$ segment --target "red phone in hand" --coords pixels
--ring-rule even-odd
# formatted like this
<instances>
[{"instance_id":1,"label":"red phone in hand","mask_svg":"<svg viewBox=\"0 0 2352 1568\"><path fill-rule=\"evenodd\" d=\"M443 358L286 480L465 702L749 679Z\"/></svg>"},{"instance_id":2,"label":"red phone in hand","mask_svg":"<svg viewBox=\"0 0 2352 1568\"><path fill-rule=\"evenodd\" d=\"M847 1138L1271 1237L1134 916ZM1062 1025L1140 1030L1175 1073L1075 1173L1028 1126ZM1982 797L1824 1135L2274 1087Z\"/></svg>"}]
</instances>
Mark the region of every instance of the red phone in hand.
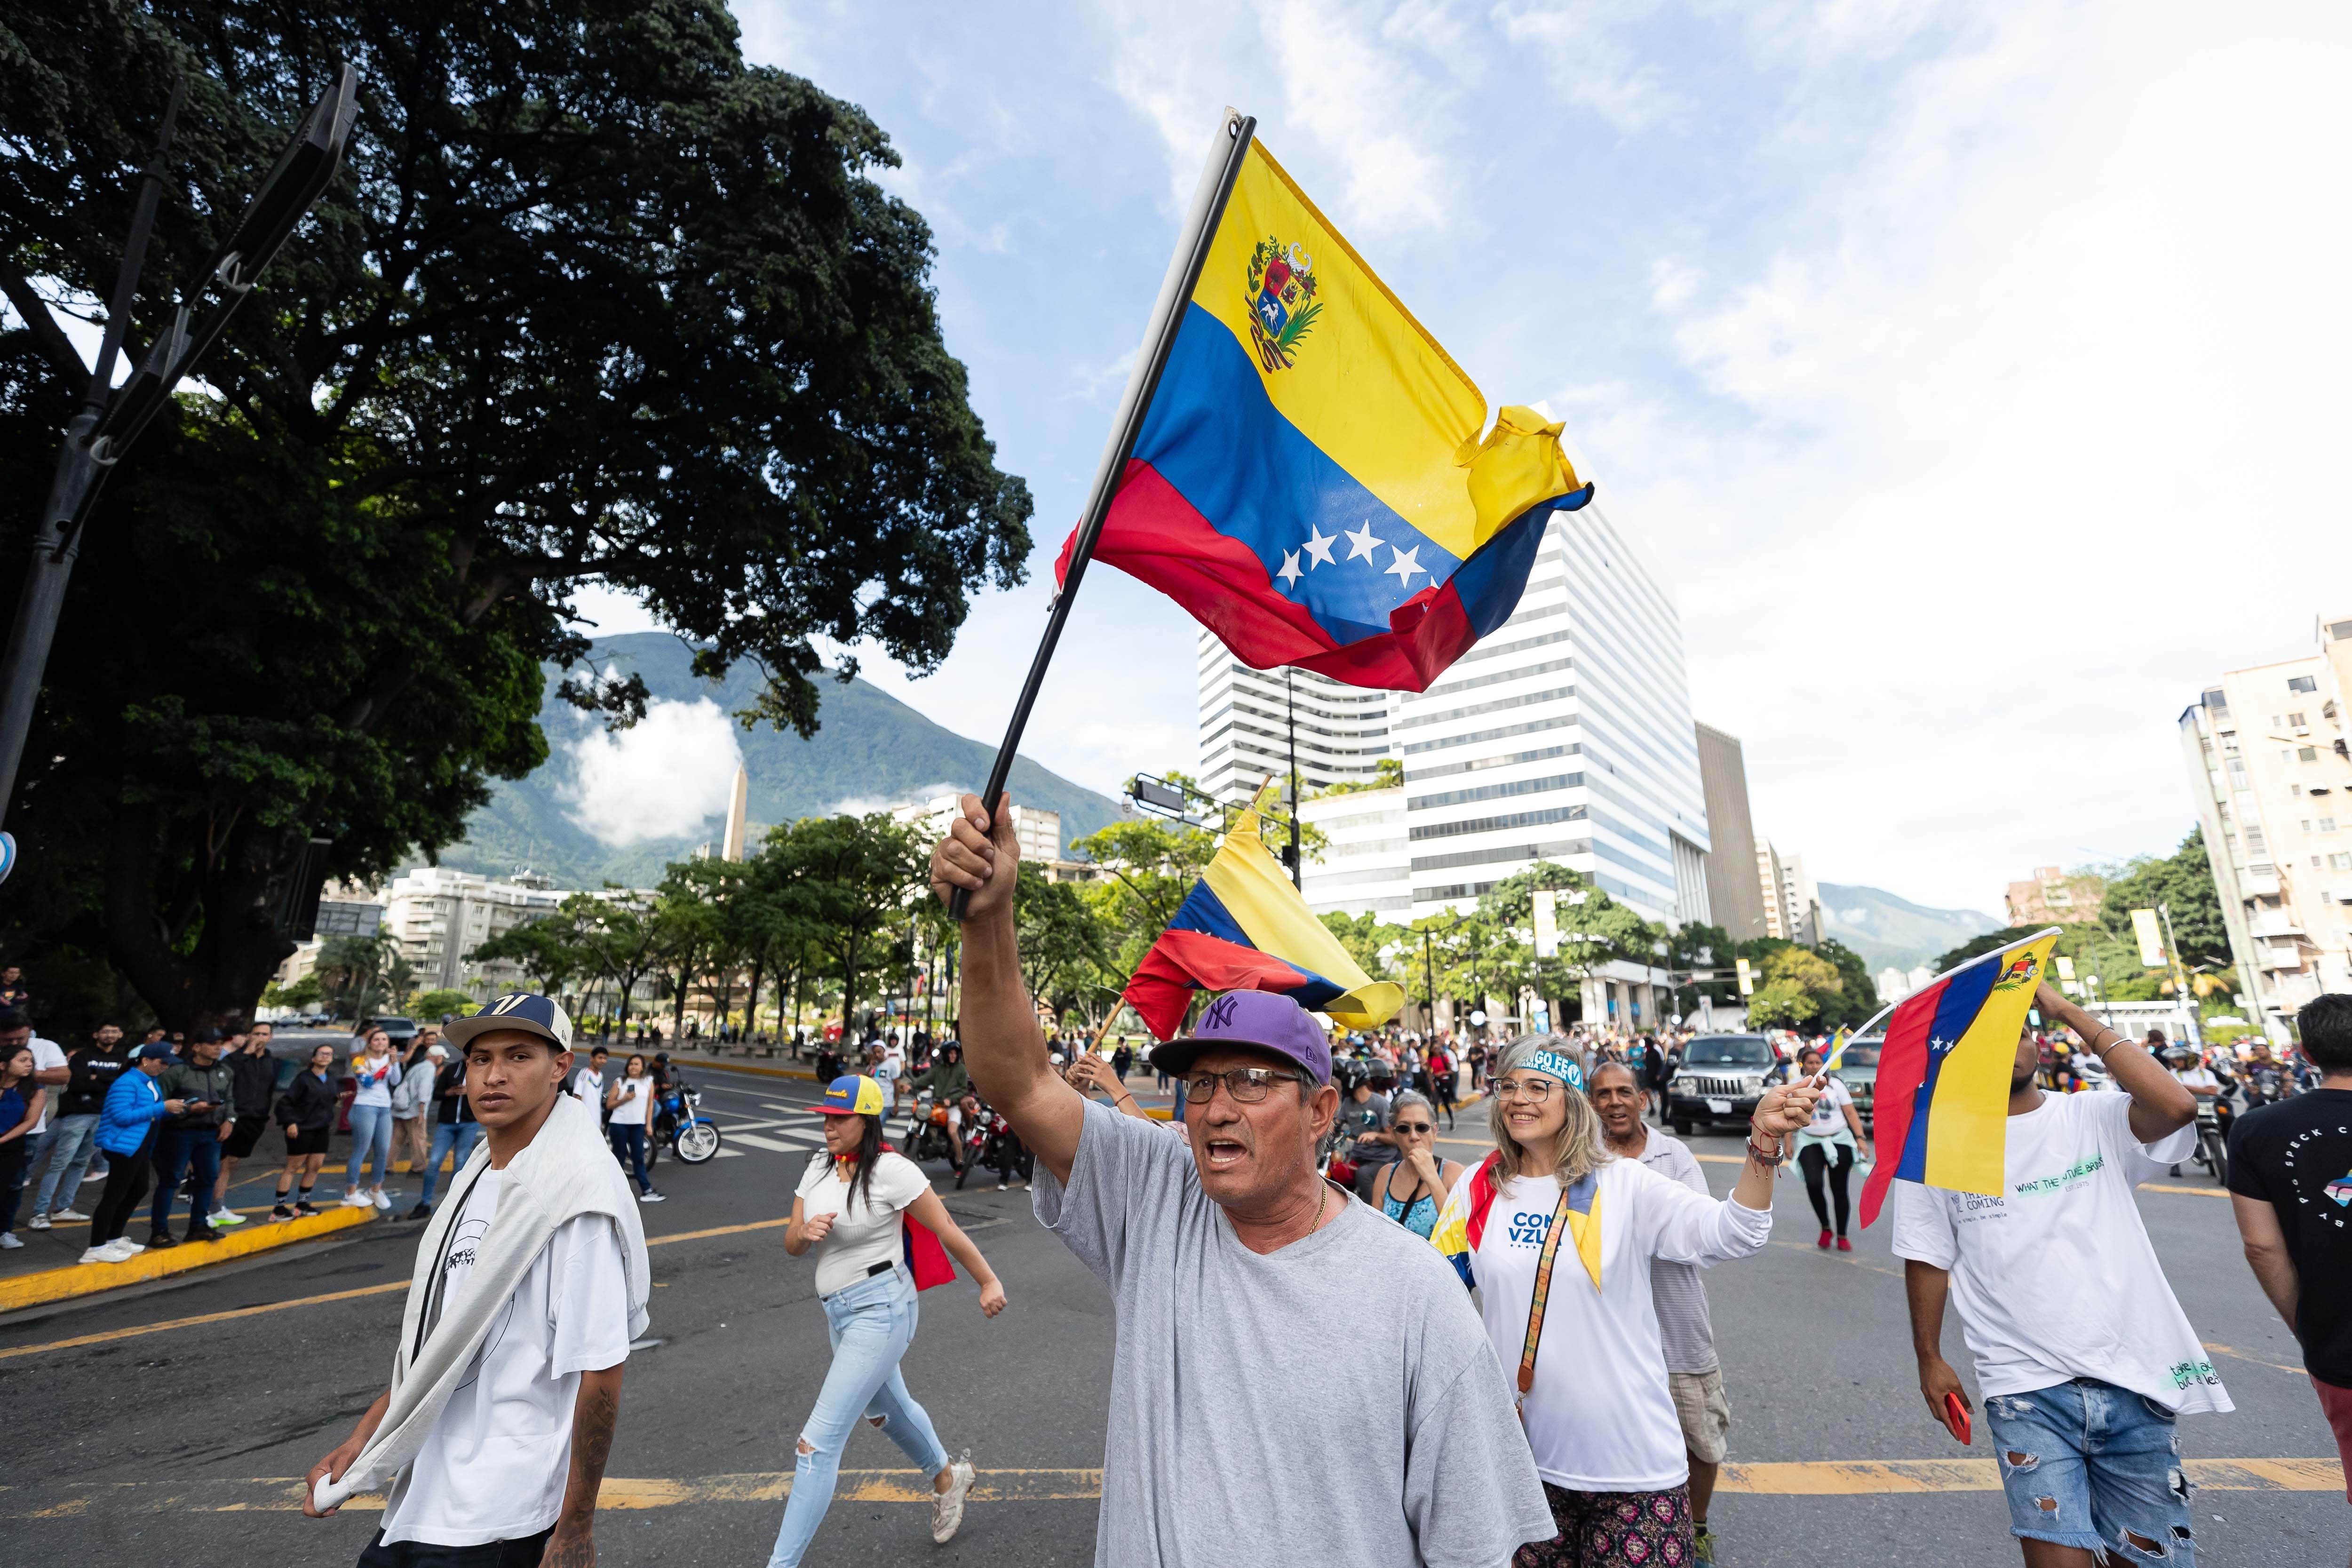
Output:
<instances>
[{"instance_id":1,"label":"red phone in hand","mask_svg":"<svg viewBox=\"0 0 2352 1568\"><path fill-rule=\"evenodd\" d=\"M1967 1447L1971 1441L1971 1426L1969 1414L1958 1392L1948 1392L1945 1397L1945 1422L1956 1439Z\"/></svg>"}]
</instances>

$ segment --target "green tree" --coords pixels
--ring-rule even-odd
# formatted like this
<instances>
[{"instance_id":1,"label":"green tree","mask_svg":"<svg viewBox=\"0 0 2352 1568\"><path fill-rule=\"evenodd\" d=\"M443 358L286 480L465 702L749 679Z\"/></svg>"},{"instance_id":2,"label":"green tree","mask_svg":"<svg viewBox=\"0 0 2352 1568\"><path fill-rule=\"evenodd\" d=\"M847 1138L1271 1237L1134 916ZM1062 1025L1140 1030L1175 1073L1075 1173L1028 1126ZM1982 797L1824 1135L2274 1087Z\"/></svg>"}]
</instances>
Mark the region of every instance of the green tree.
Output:
<instances>
[{"instance_id":1,"label":"green tree","mask_svg":"<svg viewBox=\"0 0 2352 1568\"><path fill-rule=\"evenodd\" d=\"M646 693L583 666L574 596L583 583L616 587L698 646L704 675L751 658L770 679L748 717L814 729L818 637L927 669L946 654L977 586L1018 583L1029 548L1026 487L1001 471L939 329L926 225L874 179L898 158L865 114L791 74L743 63L734 22L714 0L472 7L197 0L163 7L62 0L6 5L0 110L14 155L0 161L0 289L25 324L0 336L0 515L17 545L0 552L0 597L12 602L64 423L89 378L60 322L109 292L135 180L175 72L190 84L131 342L151 342L337 60L361 65L361 105L340 176L204 362L205 393L182 396L117 472L88 525L10 825L25 844L0 936L10 952L100 949L171 1025L220 1024L247 1008L291 947L275 916L312 836L331 837L331 874L369 881L455 840L493 777L520 777L543 759L541 663L565 668L564 699L626 723Z\"/></svg>"},{"instance_id":2,"label":"green tree","mask_svg":"<svg viewBox=\"0 0 2352 1568\"><path fill-rule=\"evenodd\" d=\"M2108 881L2098 924L2118 941L2137 945L2130 921L2131 909L2167 909L2172 935L2186 966L2207 964L2227 970L2234 963L2200 826L2191 830L2170 857L2137 857Z\"/></svg>"},{"instance_id":3,"label":"green tree","mask_svg":"<svg viewBox=\"0 0 2352 1568\"><path fill-rule=\"evenodd\" d=\"M1398 926L1381 921L1372 912L1351 916L1340 911L1328 911L1318 917L1370 979L1395 981L1398 977L1391 953L1401 963L1407 946L1412 946Z\"/></svg>"},{"instance_id":4,"label":"green tree","mask_svg":"<svg viewBox=\"0 0 2352 1568\"><path fill-rule=\"evenodd\" d=\"M320 1001L321 992L320 978L314 970L281 987L274 982L265 987L260 1005L266 1007L306 1010L315 1006Z\"/></svg>"},{"instance_id":5,"label":"green tree","mask_svg":"<svg viewBox=\"0 0 2352 1568\"><path fill-rule=\"evenodd\" d=\"M480 1004L467 992L455 988L438 988L417 994L408 1004L412 1015L421 1022L436 1023L444 1015L467 1016L479 1010Z\"/></svg>"},{"instance_id":6,"label":"green tree","mask_svg":"<svg viewBox=\"0 0 2352 1568\"><path fill-rule=\"evenodd\" d=\"M1815 951L1790 943L1766 958L1760 971L1760 983L1748 1000L1748 1016L1751 1027L1811 1029L1834 1026L1834 1014L1843 1000L1844 983L1837 965Z\"/></svg>"},{"instance_id":7,"label":"green tree","mask_svg":"<svg viewBox=\"0 0 2352 1568\"><path fill-rule=\"evenodd\" d=\"M1076 883L1050 881L1041 868L1026 862L1018 868L1015 922L1018 951L1024 980L1032 995L1066 1013L1076 1006L1090 1018L1098 1016L1102 1005L1119 989L1119 979L1108 963L1110 932Z\"/></svg>"},{"instance_id":8,"label":"green tree","mask_svg":"<svg viewBox=\"0 0 2352 1568\"><path fill-rule=\"evenodd\" d=\"M796 825L783 842L806 898L806 909L819 943L842 987L841 1006L845 1037L855 1030L856 1005L865 994L862 986L887 958L895 929L906 921L911 899L925 887L930 847L919 828L895 822L887 814L812 818Z\"/></svg>"},{"instance_id":9,"label":"green tree","mask_svg":"<svg viewBox=\"0 0 2352 1568\"><path fill-rule=\"evenodd\" d=\"M1105 875L1088 886L1087 896L1108 932L1110 963L1120 973L1129 975L1170 923L1217 851L1218 838L1205 830L1180 823L1139 818L1118 821L1074 843L1073 851L1097 863Z\"/></svg>"}]
</instances>

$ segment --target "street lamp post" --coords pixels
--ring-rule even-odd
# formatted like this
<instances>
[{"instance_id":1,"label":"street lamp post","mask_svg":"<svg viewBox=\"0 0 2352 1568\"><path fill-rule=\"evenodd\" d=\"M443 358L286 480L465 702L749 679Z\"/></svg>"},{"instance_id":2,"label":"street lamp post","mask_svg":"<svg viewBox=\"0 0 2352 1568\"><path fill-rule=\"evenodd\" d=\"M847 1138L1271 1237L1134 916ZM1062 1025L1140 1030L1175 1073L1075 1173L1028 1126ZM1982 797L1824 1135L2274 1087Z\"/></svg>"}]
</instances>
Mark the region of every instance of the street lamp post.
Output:
<instances>
[{"instance_id":1,"label":"street lamp post","mask_svg":"<svg viewBox=\"0 0 2352 1568\"><path fill-rule=\"evenodd\" d=\"M163 171L184 86L176 80L142 184L99 354L84 399L67 429L0 669L0 817L11 800L83 525L109 474L195 366L309 207L322 195L342 156L356 110L357 68L344 64L332 86L317 100L236 225L183 292L176 312L121 387L110 389L114 361L121 352L165 175ZM218 284L222 296L199 322L193 318L193 304Z\"/></svg>"}]
</instances>

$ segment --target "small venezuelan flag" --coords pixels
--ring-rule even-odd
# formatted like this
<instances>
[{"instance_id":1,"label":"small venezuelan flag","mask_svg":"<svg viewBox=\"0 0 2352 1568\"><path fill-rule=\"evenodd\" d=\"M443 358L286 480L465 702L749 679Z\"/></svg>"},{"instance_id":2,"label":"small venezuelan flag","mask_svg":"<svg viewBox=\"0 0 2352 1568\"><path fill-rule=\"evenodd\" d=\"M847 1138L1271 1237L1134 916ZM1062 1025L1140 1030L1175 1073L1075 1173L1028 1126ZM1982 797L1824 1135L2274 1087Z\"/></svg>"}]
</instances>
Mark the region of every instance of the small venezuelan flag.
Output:
<instances>
[{"instance_id":1,"label":"small venezuelan flag","mask_svg":"<svg viewBox=\"0 0 2352 1568\"><path fill-rule=\"evenodd\" d=\"M1516 609L1549 513L1583 506L1592 495L1559 449L1559 426L1524 407L1505 407L1483 441L1488 406L1481 393L1258 143L1248 149L1094 553L1175 599L1253 668L1296 665L1356 686L1420 690ZM1065 580L1077 535L1073 531L1055 569Z\"/></svg>"},{"instance_id":2,"label":"small venezuelan flag","mask_svg":"<svg viewBox=\"0 0 2352 1568\"><path fill-rule=\"evenodd\" d=\"M1397 1014L1404 999L1400 985L1371 980L1311 911L1261 840L1255 804L1235 823L1212 862L1130 979L1123 995L1159 1039L1171 1039L1181 1026L1192 990L1285 992L1308 1010L1323 1012L1348 1028L1374 1028Z\"/></svg>"},{"instance_id":3,"label":"small venezuelan flag","mask_svg":"<svg viewBox=\"0 0 2352 1568\"><path fill-rule=\"evenodd\" d=\"M1860 1213L1864 1227L1875 1221L1890 1181L1898 1178L1958 1191L1997 1195L2003 1186L2008 1100L2020 1036L2058 935L2054 927L1953 969L1896 1005L1887 1022L1874 1092L1874 1141L1880 1156L1864 1190Z\"/></svg>"}]
</instances>

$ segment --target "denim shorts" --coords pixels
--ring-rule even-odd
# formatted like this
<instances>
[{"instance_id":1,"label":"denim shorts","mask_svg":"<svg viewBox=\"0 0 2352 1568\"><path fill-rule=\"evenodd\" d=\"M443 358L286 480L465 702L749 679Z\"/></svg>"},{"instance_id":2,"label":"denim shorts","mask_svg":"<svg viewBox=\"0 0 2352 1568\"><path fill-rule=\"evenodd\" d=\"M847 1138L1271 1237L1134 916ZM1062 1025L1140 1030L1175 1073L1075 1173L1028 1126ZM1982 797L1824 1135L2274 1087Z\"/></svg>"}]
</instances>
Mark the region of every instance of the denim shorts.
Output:
<instances>
[{"instance_id":1,"label":"denim shorts","mask_svg":"<svg viewBox=\"0 0 2352 1568\"><path fill-rule=\"evenodd\" d=\"M2080 1378L2030 1393L1985 1396L1983 1405L2011 1516L2011 1535L2112 1553L2124 1562L2195 1568L2195 1549L2189 1508L2190 1488L2179 1459L2175 1415L2155 1400L2093 1379Z\"/></svg>"}]
</instances>

